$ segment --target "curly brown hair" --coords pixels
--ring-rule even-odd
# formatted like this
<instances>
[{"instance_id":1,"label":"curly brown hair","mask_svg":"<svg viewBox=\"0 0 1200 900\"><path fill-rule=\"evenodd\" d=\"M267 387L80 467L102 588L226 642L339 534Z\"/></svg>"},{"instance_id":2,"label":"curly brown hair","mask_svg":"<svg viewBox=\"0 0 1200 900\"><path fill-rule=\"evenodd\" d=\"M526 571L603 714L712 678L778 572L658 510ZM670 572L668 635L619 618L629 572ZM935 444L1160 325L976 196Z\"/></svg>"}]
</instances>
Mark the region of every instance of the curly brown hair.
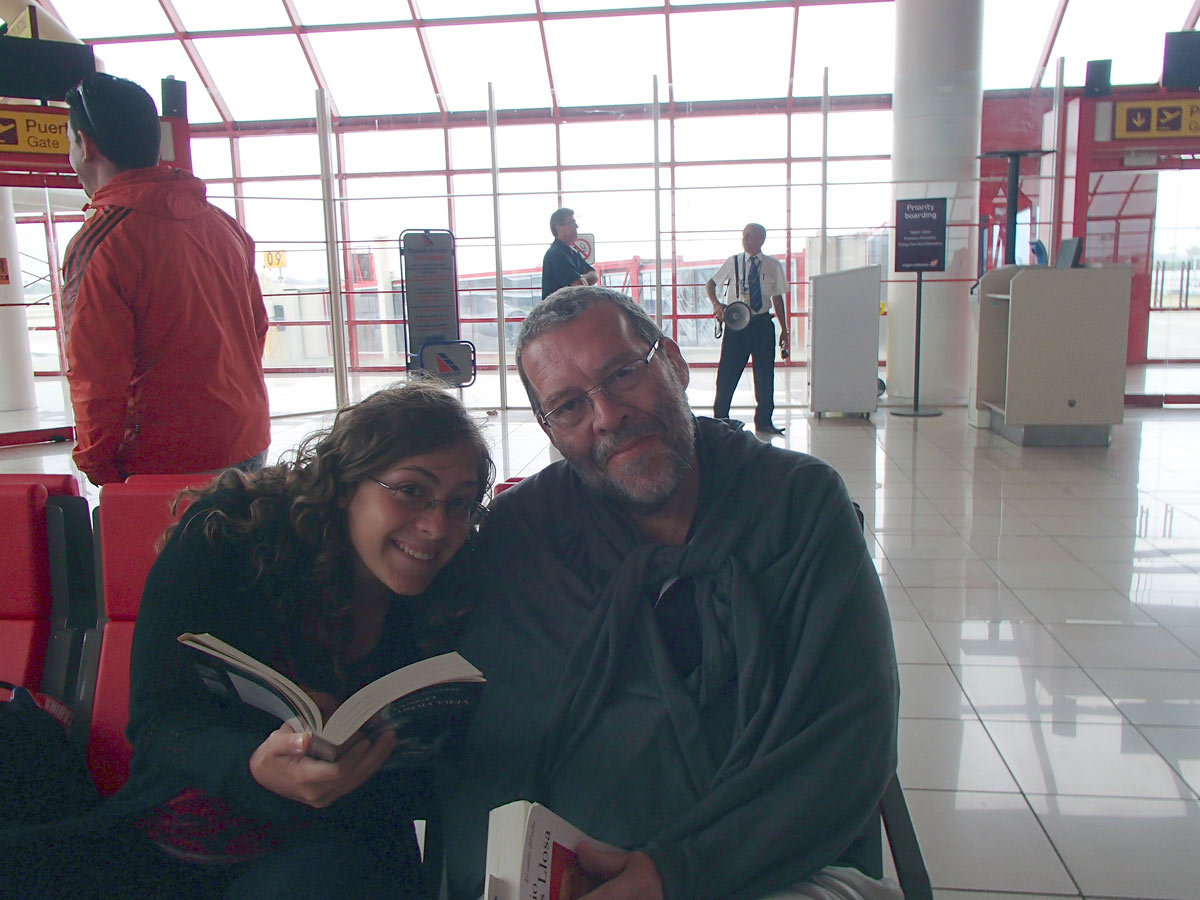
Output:
<instances>
[{"instance_id":1,"label":"curly brown hair","mask_svg":"<svg viewBox=\"0 0 1200 900\"><path fill-rule=\"evenodd\" d=\"M330 428L305 437L292 458L249 475L234 469L226 470L203 489L183 491L180 496L198 499L221 493L222 497L198 517L208 541L253 542L252 555L258 577L288 569L302 559L307 560L309 590L295 609L280 600L276 612L285 617L299 615L310 640L338 656L349 641L354 551L349 538L345 507L358 485L402 460L464 443L473 447L478 463L478 501L486 495L494 476L494 465L482 432L458 400L434 381L415 380L381 389L360 402L341 408ZM461 602L445 601L430 608L426 628L442 634L464 610Z\"/></svg>"}]
</instances>

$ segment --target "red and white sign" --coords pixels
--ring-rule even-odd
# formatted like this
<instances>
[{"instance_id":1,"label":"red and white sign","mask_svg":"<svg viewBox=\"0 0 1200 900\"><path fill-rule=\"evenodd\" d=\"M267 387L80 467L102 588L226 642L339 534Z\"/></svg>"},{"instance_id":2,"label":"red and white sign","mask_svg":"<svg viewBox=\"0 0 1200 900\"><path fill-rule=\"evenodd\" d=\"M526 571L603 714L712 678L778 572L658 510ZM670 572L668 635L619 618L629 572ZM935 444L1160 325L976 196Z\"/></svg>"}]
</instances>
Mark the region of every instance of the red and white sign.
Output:
<instances>
[{"instance_id":1,"label":"red and white sign","mask_svg":"<svg viewBox=\"0 0 1200 900\"><path fill-rule=\"evenodd\" d=\"M588 233L580 233L572 245L589 264L594 264L595 260L595 241L594 234Z\"/></svg>"}]
</instances>

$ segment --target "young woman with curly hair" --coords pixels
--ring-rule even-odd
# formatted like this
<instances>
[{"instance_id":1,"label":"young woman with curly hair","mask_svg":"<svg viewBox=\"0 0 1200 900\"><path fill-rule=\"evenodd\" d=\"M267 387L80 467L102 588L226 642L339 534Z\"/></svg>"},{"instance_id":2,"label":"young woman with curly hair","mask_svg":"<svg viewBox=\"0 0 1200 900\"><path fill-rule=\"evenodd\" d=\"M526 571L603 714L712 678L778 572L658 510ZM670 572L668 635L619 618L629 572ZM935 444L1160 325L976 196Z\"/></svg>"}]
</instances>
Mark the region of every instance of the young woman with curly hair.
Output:
<instances>
[{"instance_id":1,"label":"young woman with curly hair","mask_svg":"<svg viewBox=\"0 0 1200 900\"><path fill-rule=\"evenodd\" d=\"M249 475L230 469L192 496L192 504L166 539L146 582L133 640L129 737L133 746L131 777L109 806L128 811L164 874L155 884L178 896L405 898L417 893L419 855L412 821L428 791L429 775L398 768L380 771L396 741L391 733L360 742L333 764L305 755L310 737L238 701L225 705L199 680L194 651L176 643L180 632L209 632L300 683L328 713L350 693L387 672L445 649L463 598L449 595L438 575L462 547L480 520L494 470L485 440L460 403L437 385L414 383L386 389L339 412L331 429L308 438L290 460ZM107 880L93 871L89 887ZM179 877L190 883L180 894Z\"/></svg>"}]
</instances>

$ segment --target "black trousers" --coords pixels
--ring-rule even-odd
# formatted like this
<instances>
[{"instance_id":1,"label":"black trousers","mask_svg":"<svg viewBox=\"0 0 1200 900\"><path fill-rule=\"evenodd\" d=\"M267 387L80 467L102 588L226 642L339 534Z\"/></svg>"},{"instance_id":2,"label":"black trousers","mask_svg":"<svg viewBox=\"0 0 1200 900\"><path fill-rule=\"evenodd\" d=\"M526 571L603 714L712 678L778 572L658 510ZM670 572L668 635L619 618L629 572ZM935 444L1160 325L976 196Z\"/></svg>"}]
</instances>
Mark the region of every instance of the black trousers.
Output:
<instances>
[{"instance_id":1,"label":"black trousers","mask_svg":"<svg viewBox=\"0 0 1200 900\"><path fill-rule=\"evenodd\" d=\"M752 317L746 327L738 332L725 328L717 374L714 418L728 418L732 398L748 359L752 358L755 397L756 401L755 427L760 429L772 425L775 345L775 327L769 314L760 314Z\"/></svg>"}]
</instances>

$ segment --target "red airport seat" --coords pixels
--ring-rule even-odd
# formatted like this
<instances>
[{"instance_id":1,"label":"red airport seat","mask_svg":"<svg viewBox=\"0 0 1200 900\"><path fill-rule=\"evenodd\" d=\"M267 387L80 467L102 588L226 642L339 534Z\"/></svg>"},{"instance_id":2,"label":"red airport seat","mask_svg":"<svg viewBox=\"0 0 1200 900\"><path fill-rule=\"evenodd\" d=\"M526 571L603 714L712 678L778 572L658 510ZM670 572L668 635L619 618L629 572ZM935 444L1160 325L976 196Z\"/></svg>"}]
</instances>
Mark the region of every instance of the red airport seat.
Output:
<instances>
[{"instance_id":1,"label":"red airport seat","mask_svg":"<svg viewBox=\"0 0 1200 900\"><path fill-rule=\"evenodd\" d=\"M50 496L69 496L80 497L81 493L78 480L75 476L68 474L32 473L0 473L0 485L33 483L43 485Z\"/></svg>"},{"instance_id":2,"label":"red airport seat","mask_svg":"<svg viewBox=\"0 0 1200 900\"><path fill-rule=\"evenodd\" d=\"M0 679L37 690L41 687L51 627L52 597L46 526L47 488L34 484L1 484L0 489L0 544L4 549L0 564Z\"/></svg>"},{"instance_id":3,"label":"red airport seat","mask_svg":"<svg viewBox=\"0 0 1200 900\"><path fill-rule=\"evenodd\" d=\"M501 482L496 483L493 488L493 497L512 487L522 480L522 476L513 476Z\"/></svg>"},{"instance_id":4,"label":"red airport seat","mask_svg":"<svg viewBox=\"0 0 1200 900\"><path fill-rule=\"evenodd\" d=\"M48 493L45 512L51 598L51 630L41 691L67 701L74 694L82 633L95 625L97 611L91 519L87 500L81 493L78 478L68 474L26 473L0 473L0 486L41 485ZM38 685L27 685L36 690Z\"/></svg>"},{"instance_id":5,"label":"red airport seat","mask_svg":"<svg viewBox=\"0 0 1200 900\"><path fill-rule=\"evenodd\" d=\"M105 796L115 792L128 777L131 748L123 734L128 721L130 652L136 616L145 580L157 554L157 544L169 524L187 507L184 501L173 515L170 507L183 487L203 487L212 475L183 475L179 476L138 476L126 482L103 485L96 513L96 530L104 621L102 632L90 634L85 644L85 666L95 677L88 679L82 676L81 705L90 711L87 763L99 791Z\"/></svg>"}]
</instances>

